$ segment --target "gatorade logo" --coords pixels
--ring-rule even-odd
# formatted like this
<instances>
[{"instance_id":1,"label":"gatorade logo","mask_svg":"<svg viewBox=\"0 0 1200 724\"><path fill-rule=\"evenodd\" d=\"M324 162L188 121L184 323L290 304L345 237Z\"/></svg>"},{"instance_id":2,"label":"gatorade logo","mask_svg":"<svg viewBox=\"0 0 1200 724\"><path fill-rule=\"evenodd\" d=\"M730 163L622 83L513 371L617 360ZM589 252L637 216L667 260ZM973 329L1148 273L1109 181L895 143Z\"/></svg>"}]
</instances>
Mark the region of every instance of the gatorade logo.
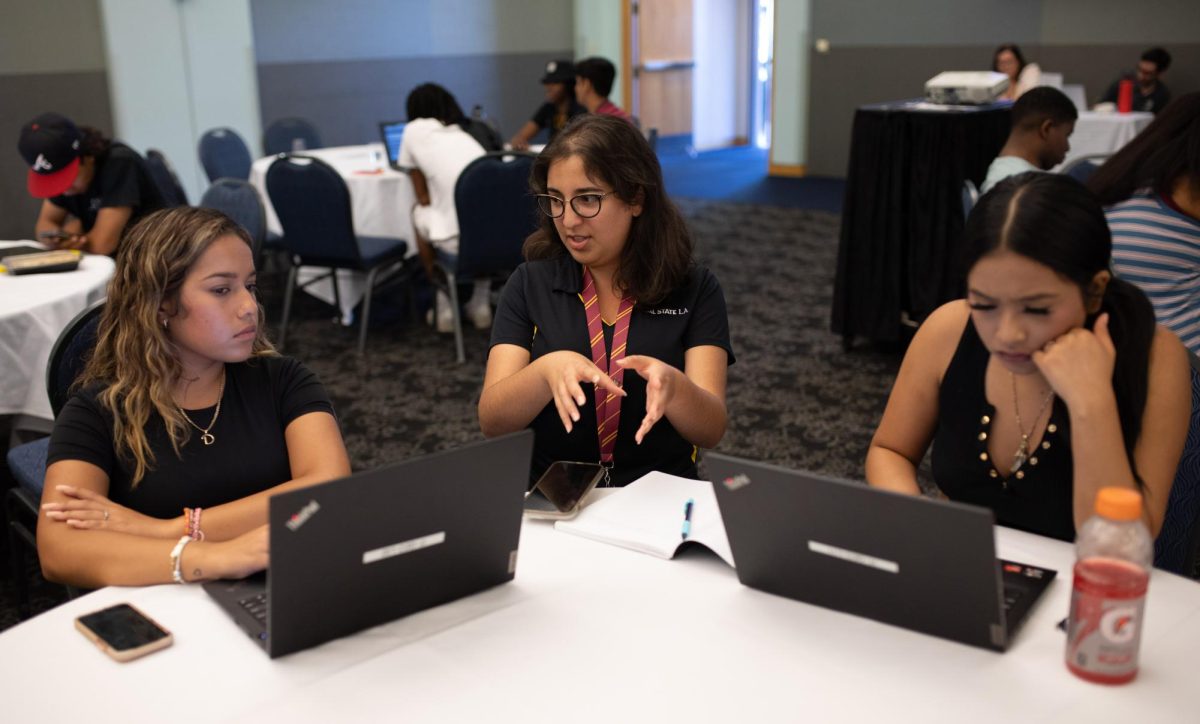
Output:
<instances>
[{"instance_id":1,"label":"gatorade logo","mask_svg":"<svg viewBox=\"0 0 1200 724\"><path fill-rule=\"evenodd\" d=\"M1137 609L1129 606L1119 606L1108 610L1101 616L1099 628L1101 635L1109 641L1119 644L1129 643L1134 638L1136 631L1136 625Z\"/></svg>"}]
</instances>

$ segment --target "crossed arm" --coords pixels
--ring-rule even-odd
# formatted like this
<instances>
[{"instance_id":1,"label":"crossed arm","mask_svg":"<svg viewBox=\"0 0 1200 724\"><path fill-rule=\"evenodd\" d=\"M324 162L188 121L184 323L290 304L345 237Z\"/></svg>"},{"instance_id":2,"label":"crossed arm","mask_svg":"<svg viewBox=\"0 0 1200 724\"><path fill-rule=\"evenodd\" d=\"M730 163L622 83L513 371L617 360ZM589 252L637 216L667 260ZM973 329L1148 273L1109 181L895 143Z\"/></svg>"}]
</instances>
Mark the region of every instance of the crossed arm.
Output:
<instances>
[{"instance_id":1,"label":"crossed arm","mask_svg":"<svg viewBox=\"0 0 1200 724\"><path fill-rule=\"evenodd\" d=\"M47 471L36 540L45 578L88 588L110 585L147 585L172 581L171 550L187 528L182 516L169 519L152 518L117 504L107 498L110 482L106 473L91 463L66 459L52 464ZM285 430L285 438L293 479L258 493L203 511L204 541L191 542L183 551L181 568L185 581L243 577L266 567L268 560L267 513L270 496L350 474L350 465L335 418L326 412L312 412L294 419Z\"/></svg>"}]
</instances>

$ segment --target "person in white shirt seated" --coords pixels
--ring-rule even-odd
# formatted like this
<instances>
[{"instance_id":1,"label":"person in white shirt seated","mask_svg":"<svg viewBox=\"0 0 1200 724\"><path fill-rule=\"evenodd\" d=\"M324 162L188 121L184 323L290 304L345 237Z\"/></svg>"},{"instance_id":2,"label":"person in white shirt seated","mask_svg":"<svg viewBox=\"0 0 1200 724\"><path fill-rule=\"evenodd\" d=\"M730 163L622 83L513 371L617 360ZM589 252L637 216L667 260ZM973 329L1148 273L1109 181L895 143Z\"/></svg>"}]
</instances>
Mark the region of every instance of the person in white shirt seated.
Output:
<instances>
[{"instance_id":1,"label":"person in white shirt seated","mask_svg":"<svg viewBox=\"0 0 1200 724\"><path fill-rule=\"evenodd\" d=\"M428 274L433 278L437 251L457 255L459 231L454 192L459 176L472 161L484 155L485 149L466 130L469 122L455 99L444 87L427 82L411 90L406 102L408 121L402 138L398 162L400 166L408 168L417 201L412 216L418 251ZM467 315L478 329L487 329L491 326L490 281L476 280L474 292L466 307ZM440 289L437 295L436 318L438 332L453 331L453 314L449 296Z\"/></svg>"},{"instance_id":2,"label":"person in white shirt seated","mask_svg":"<svg viewBox=\"0 0 1200 724\"><path fill-rule=\"evenodd\" d=\"M1009 85L1000 98L1015 101L1032 89L1040 85L1041 77L1041 70L1037 63L1026 62L1019 47L1014 44L1003 44L994 51L992 71L1003 73L1009 77Z\"/></svg>"},{"instance_id":3,"label":"person in white shirt seated","mask_svg":"<svg viewBox=\"0 0 1200 724\"><path fill-rule=\"evenodd\" d=\"M1001 180L1027 171L1046 171L1063 162L1070 147L1069 138L1073 132L1078 113L1072 101L1059 90L1044 86L1033 89L1022 96L1012 107L1010 135L997 158L990 165L979 192L986 193Z\"/></svg>"}]
</instances>

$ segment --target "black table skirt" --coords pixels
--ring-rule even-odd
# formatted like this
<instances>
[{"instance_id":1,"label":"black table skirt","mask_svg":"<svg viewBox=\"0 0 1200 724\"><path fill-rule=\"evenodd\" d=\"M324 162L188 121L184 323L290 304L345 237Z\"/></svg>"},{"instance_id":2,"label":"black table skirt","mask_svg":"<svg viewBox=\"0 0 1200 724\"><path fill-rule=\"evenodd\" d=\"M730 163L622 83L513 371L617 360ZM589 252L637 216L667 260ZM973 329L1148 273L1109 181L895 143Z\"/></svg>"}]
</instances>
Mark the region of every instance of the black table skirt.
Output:
<instances>
[{"instance_id":1,"label":"black table skirt","mask_svg":"<svg viewBox=\"0 0 1200 724\"><path fill-rule=\"evenodd\" d=\"M961 198L963 182L968 178L980 186L989 165L1006 141L1010 125L1010 104L999 104L957 111L917 111L908 102L863 106L855 113L832 308L832 329L848 342L858 335L876 341L895 341L901 338L901 313L918 322L943 303L962 296L963 279L958 250L964 223Z\"/></svg>"}]
</instances>

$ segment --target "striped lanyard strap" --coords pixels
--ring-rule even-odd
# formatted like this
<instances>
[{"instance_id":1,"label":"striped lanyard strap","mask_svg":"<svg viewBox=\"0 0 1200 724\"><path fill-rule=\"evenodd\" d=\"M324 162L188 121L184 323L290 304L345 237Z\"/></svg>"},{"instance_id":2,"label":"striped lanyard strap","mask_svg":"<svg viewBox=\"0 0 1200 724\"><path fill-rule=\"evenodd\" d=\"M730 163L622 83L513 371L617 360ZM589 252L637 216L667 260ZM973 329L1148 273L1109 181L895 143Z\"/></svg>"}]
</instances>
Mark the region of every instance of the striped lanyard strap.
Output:
<instances>
[{"instance_id":1,"label":"striped lanyard strap","mask_svg":"<svg viewBox=\"0 0 1200 724\"><path fill-rule=\"evenodd\" d=\"M626 356L626 346L631 315L634 302L630 297L623 297L620 302L614 328L610 355L606 353L598 295L591 272L584 266L583 275L584 288L580 297L584 305L593 362L600 370L608 375L619 387L623 385L624 368L616 364ZM601 465L611 469L613 462L613 453L619 425L621 398L598 384L595 387L595 402Z\"/></svg>"}]
</instances>

